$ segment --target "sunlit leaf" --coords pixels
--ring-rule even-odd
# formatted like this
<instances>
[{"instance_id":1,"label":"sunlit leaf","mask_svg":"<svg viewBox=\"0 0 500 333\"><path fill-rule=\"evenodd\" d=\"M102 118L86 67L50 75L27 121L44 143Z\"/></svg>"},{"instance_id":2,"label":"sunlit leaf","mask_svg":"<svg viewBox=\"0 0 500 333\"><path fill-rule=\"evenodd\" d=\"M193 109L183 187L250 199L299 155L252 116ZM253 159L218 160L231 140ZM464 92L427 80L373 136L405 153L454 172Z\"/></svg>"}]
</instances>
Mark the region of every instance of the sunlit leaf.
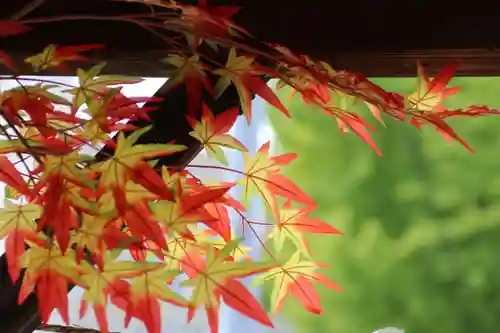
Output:
<instances>
[{"instance_id":1,"label":"sunlit leaf","mask_svg":"<svg viewBox=\"0 0 500 333\"><path fill-rule=\"evenodd\" d=\"M322 275L315 271L321 266L313 262L301 259L301 252L296 252L285 264L261 275L258 279L274 281L274 286L271 297L271 307L274 315L278 314L287 295L291 294L310 312L316 314L321 314L323 310L319 297L313 287L312 282L318 282L323 284L329 288L336 291L341 291L340 287L328 280Z\"/></svg>"},{"instance_id":2,"label":"sunlit leaf","mask_svg":"<svg viewBox=\"0 0 500 333\"><path fill-rule=\"evenodd\" d=\"M241 151L247 151L246 147L238 140L231 135L227 133L235 122L239 112L238 108L226 111L216 116L215 117L205 104L202 105L202 119L198 122L191 118L190 123L194 130L189 134L202 143L209 156L214 158L221 163L227 165L227 160L223 151L222 148L229 148Z\"/></svg>"},{"instance_id":3,"label":"sunlit leaf","mask_svg":"<svg viewBox=\"0 0 500 333\"><path fill-rule=\"evenodd\" d=\"M221 297L227 305L245 315L258 321L267 326L272 327L272 324L261 306L242 284L234 279L247 276L267 270L275 265L271 263L241 262L229 261L225 260L234 250L238 245L239 241L235 240L227 244L221 251L216 254L214 250L210 248L205 262L201 257L196 260L196 269L193 273L190 280L183 282L182 285L189 286L194 288L191 300L192 304L190 317L192 317L196 308L203 305L207 313L210 328L212 333L218 332L218 312L220 305Z\"/></svg>"}]
</instances>

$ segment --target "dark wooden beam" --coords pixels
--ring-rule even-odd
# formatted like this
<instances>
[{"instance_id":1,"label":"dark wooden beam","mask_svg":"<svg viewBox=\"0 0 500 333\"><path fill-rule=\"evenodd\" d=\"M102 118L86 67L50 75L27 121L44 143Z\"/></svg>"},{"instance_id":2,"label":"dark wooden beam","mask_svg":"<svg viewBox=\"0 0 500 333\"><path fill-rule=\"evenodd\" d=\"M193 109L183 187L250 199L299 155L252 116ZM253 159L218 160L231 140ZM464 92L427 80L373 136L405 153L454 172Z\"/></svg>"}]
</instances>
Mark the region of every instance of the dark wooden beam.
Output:
<instances>
[{"instance_id":1,"label":"dark wooden beam","mask_svg":"<svg viewBox=\"0 0 500 333\"><path fill-rule=\"evenodd\" d=\"M325 59L335 68L351 70L365 75L369 77L415 77L417 70L417 61L425 66L427 74L435 74L446 65L453 62L458 62L460 66L457 72L457 76L500 76L500 49L432 49L430 50L412 50L397 52L362 52L338 54L333 55Z\"/></svg>"},{"instance_id":2,"label":"dark wooden beam","mask_svg":"<svg viewBox=\"0 0 500 333\"><path fill-rule=\"evenodd\" d=\"M360 73L369 77L415 77L417 69L417 62L421 62L425 67L427 72L431 75L436 73L444 66L452 62L457 62L461 65L457 72L457 76L500 76L500 49L495 50L489 49L435 49L431 50L412 50L397 52L366 52L336 53L322 58L338 70L349 70ZM80 62L70 63L68 72L62 72L58 70L43 71L43 75L53 75L57 76L74 75L77 68L87 68L102 61L108 62L102 73L123 74L146 77L167 77L173 74L173 69L161 61L166 55L166 51L150 51L140 53L124 52L105 57L98 55L94 56L90 62ZM21 67L21 73L36 75L27 65ZM8 75L13 73L4 68L0 68L0 75ZM23 59L24 54L17 57Z\"/></svg>"},{"instance_id":3,"label":"dark wooden beam","mask_svg":"<svg viewBox=\"0 0 500 333\"><path fill-rule=\"evenodd\" d=\"M353 1L309 0L306 4L301 1L275 0L208 0L212 5L233 4L244 6L234 19L256 37L251 42L260 40L282 44L297 52L309 54L320 60L326 60L339 69L350 69L371 76L414 76L416 60L421 60L433 69L447 62L457 60L464 63L459 75L499 75L500 27L497 16L500 6L494 2L488 6L452 6L439 2L432 5L432 10L424 5L406 7L393 0L383 1ZM131 22L104 21L90 19L91 15L103 17L136 13L148 13L149 9L144 5L103 0L70 1L64 0L47 0L23 18L33 26L34 30L21 35L0 39L0 48L21 62L27 56L38 52L48 44L78 44L101 43L108 45L106 51L90 53L94 61L109 60L108 72L157 77L164 77L168 72L166 66L160 61L169 51L169 46L160 38ZM3 18L12 17L33 0L7 0L2 3ZM66 20L59 22L41 22L65 15ZM74 21L74 15L81 15L81 19ZM75 64L75 66L88 66L88 64ZM187 4L195 1L182 0ZM29 73L26 67L21 72Z\"/></svg>"}]
</instances>

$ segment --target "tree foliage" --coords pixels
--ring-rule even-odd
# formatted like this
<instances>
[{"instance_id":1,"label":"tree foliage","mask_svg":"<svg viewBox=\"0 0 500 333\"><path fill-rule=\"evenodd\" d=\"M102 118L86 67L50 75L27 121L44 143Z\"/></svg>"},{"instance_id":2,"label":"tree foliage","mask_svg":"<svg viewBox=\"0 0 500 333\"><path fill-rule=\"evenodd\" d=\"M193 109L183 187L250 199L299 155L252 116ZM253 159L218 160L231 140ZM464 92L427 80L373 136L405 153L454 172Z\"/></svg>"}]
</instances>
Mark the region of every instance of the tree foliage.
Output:
<instances>
[{"instance_id":1,"label":"tree foliage","mask_svg":"<svg viewBox=\"0 0 500 333\"><path fill-rule=\"evenodd\" d=\"M174 67L168 89L184 84L190 100L185 113L193 128L191 135L223 165L211 167L239 175L240 179L234 183L205 184L178 165L159 165L158 159L181 152L188 147L174 143L136 143L150 128L135 128L127 122L148 117L149 109L137 106L149 98L128 98L122 92L122 86L138 83L143 79L117 75L102 75L104 63L77 71L78 86L70 86L42 79L30 79L32 83L2 92L0 102L4 123L1 128L3 139L0 178L6 185L8 193L0 222L0 235L5 238L10 274L14 282L19 278L21 269L25 269L19 299L21 303L33 291L40 300L40 313L44 325L55 308L68 322L67 287L69 282L84 289L81 314L91 305L102 331L107 332L106 306L109 300L126 312L126 325L133 317L142 320L150 333L161 332L160 302L168 302L188 309L188 322L200 306L206 310L212 333L218 330L218 312L221 302L269 327L273 324L260 304L240 282L241 277L253 276L258 281L275 281L272 315L278 313L287 295L294 295L309 312L320 314L323 309L312 283L321 283L338 292L342 289L318 272L324 265L315 261L303 237L305 233L341 234L335 227L308 216L316 207L316 203L281 171L298 156L293 153L271 156L268 143L252 153L228 133L239 113L232 109L215 116L202 99L202 92L208 92L218 99L229 86L235 87L241 102L241 111L250 124L252 118L251 105L252 94L258 95L287 117L289 112L265 81L271 78L279 79L279 87L289 86L303 101L332 118L342 132L353 132L381 155L370 134L373 128L361 113L350 111L349 104L355 101L363 102L378 120L381 114L414 127L430 126L446 137L471 148L446 122L447 118L459 116L469 117L497 113L482 105L447 111L440 103L457 89L446 88L456 66L447 66L431 81L421 68L417 93L407 97L383 89L360 74L334 70L326 63L293 53L285 47L261 42L251 47L254 38L230 19L239 8L226 6L212 7L204 0L195 5L185 5L172 1L127 0L154 7L153 14L143 18L119 17L144 26L162 26L170 32L180 33L183 38L164 36L175 49L165 49L165 61ZM251 229L257 224L269 226L275 249L271 250L260 240L268 256L262 263L234 253L242 240L233 236L227 210L236 211L244 226ZM74 46L51 45L25 60L39 73L55 67L64 70L69 61L86 60L85 52L103 46L90 44ZM274 214L270 222L250 221L244 216L248 198L259 194ZM33 26L20 20L0 22L0 36L29 33ZM245 160L243 171L227 168L222 147L242 151ZM206 54L204 44L229 55L223 64ZM97 164L88 149L99 151L105 146L112 147L113 152ZM186 299L172 289L172 283L180 281L193 292ZM238 203L227 192L236 186L244 188L244 199ZM295 248L290 257L283 257L278 249L285 243ZM52 88L61 88L71 96L67 99L52 92ZM17 65L3 52L3 63L12 68ZM119 255L124 251L132 254L132 261L119 260ZM213 87L207 79L209 75L218 78ZM224 240L223 245L213 243L218 236ZM208 168L212 166L189 165L193 168ZM19 80L17 74L4 78Z\"/></svg>"}]
</instances>

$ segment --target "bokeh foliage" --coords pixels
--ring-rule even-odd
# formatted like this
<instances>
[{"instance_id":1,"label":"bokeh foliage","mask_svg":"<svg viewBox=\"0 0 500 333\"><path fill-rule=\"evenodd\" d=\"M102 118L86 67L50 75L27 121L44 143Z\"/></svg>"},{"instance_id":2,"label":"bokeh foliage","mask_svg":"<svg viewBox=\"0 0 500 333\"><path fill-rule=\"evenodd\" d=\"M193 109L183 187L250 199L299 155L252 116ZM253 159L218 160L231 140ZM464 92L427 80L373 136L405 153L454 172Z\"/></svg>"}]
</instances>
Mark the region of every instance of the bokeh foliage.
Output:
<instances>
[{"instance_id":1,"label":"bokeh foliage","mask_svg":"<svg viewBox=\"0 0 500 333\"><path fill-rule=\"evenodd\" d=\"M281 94L294 119L290 121L276 112L269 113L284 150L298 152L300 158L288 168L288 173L318 204L317 216L342 229L346 234L337 238L316 237L311 246L316 260L332 265L326 274L344 288L344 294L332 293L318 287L325 307L325 316L313 316L292 305L287 307L285 313L302 332L371 332L378 328L392 325L404 328L408 332L496 332L500 326L500 213L500 118L457 119L453 124L459 135L469 142L478 153L474 156L457 143L449 144L432 129L421 132L407 125L385 119L388 128L378 125L379 132L373 136L385 156L379 157L356 136L339 134L335 123L321 112L303 104L297 97L288 100L285 90ZM451 85L461 85L462 90L447 103L450 107L457 108L473 104L487 105L491 108L500 108L500 78L455 78ZM375 79L385 89L402 93L414 92L416 79Z\"/></svg>"}]
</instances>

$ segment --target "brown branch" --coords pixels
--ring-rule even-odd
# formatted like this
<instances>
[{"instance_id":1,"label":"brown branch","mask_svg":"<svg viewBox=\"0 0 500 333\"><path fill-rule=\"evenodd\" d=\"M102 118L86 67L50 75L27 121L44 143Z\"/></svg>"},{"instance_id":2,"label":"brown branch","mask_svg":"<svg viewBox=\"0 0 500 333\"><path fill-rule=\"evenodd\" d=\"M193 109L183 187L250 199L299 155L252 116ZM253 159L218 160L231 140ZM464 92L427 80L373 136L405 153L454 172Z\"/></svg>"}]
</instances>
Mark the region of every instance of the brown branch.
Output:
<instances>
[{"instance_id":1,"label":"brown branch","mask_svg":"<svg viewBox=\"0 0 500 333\"><path fill-rule=\"evenodd\" d=\"M59 333L99 333L102 331L94 329L86 328L85 328L77 326L71 326L53 325L49 325L44 327L41 326L37 328L37 330L44 331L54 332ZM108 332L111 333L121 333L119 332Z\"/></svg>"},{"instance_id":2,"label":"brown branch","mask_svg":"<svg viewBox=\"0 0 500 333\"><path fill-rule=\"evenodd\" d=\"M11 19L16 20L18 20L24 17L47 1L48 0L32 0L32 1L26 4L20 11L13 15L12 15Z\"/></svg>"}]
</instances>

